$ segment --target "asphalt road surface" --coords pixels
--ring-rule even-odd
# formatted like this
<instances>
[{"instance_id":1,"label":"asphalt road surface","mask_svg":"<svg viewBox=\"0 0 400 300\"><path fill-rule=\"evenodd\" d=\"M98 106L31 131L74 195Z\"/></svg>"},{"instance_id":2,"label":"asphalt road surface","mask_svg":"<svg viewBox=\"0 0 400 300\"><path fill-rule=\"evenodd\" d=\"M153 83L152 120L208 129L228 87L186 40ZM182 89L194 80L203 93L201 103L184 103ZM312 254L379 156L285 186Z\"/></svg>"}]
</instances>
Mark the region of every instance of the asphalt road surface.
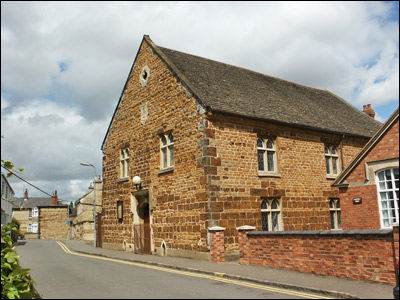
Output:
<instances>
[{"instance_id":1,"label":"asphalt road surface","mask_svg":"<svg viewBox=\"0 0 400 300\"><path fill-rule=\"evenodd\" d=\"M212 276L152 266L71 252L62 244L55 241L43 240L26 240L16 246L17 253L21 256L20 261L22 267L31 269L30 274L36 283L35 287L43 299L159 299L301 299L310 298L315 299L324 297L301 292L287 290Z\"/></svg>"}]
</instances>

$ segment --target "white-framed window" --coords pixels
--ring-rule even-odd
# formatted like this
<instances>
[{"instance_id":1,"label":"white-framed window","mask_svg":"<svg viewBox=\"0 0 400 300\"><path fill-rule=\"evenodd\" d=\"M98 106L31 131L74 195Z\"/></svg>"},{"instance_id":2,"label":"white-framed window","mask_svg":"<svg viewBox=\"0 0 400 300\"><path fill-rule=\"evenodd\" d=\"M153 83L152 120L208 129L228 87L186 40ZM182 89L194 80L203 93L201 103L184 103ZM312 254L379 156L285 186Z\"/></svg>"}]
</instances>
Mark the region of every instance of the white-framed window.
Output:
<instances>
[{"instance_id":1,"label":"white-framed window","mask_svg":"<svg viewBox=\"0 0 400 300\"><path fill-rule=\"evenodd\" d=\"M336 198L333 198L329 200L330 215L331 223L331 229L342 229L341 218L341 214L340 199Z\"/></svg>"},{"instance_id":2,"label":"white-framed window","mask_svg":"<svg viewBox=\"0 0 400 300\"><path fill-rule=\"evenodd\" d=\"M31 225L31 232L34 233L38 233L38 222L33 222Z\"/></svg>"},{"instance_id":3,"label":"white-framed window","mask_svg":"<svg viewBox=\"0 0 400 300\"><path fill-rule=\"evenodd\" d=\"M31 218L32 218L32 209L29 209L28 212L29 212L28 217Z\"/></svg>"},{"instance_id":4,"label":"white-framed window","mask_svg":"<svg viewBox=\"0 0 400 300\"><path fill-rule=\"evenodd\" d=\"M333 145L327 145L326 143L325 148L325 152L326 170L326 174L329 176L337 176L339 173L339 157L338 153L337 146Z\"/></svg>"},{"instance_id":5,"label":"white-framed window","mask_svg":"<svg viewBox=\"0 0 400 300\"><path fill-rule=\"evenodd\" d=\"M174 166L174 140L172 132L167 132L169 133L162 134L160 138L160 154L161 160L160 165L161 163L161 169L163 169L170 168Z\"/></svg>"},{"instance_id":6,"label":"white-framed window","mask_svg":"<svg viewBox=\"0 0 400 300\"><path fill-rule=\"evenodd\" d=\"M32 209L32 217L37 217L39 212L39 209L36 207Z\"/></svg>"},{"instance_id":7,"label":"white-framed window","mask_svg":"<svg viewBox=\"0 0 400 300\"><path fill-rule=\"evenodd\" d=\"M280 203L278 199L267 199L263 198L261 204L261 216L262 230L265 231L281 231L282 229L281 210Z\"/></svg>"},{"instance_id":8,"label":"white-framed window","mask_svg":"<svg viewBox=\"0 0 400 300\"><path fill-rule=\"evenodd\" d=\"M129 150L127 149L121 149L120 154L120 178L124 178L129 177Z\"/></svg>"},{"instance_id":9,"label":"white-framed window","mask_svg":"<svg viewBox=\"0 0 400 300\"><path fill-rule=\"evenodd\" d=\"M276 173L276 169L277 165L276 160L276 149L275 140L272 138L261 138L261 137L257 139L257 147L258 165L258 169L259 173Z\"/></svg>"},{"instance_id":10,"label":"white-framed window","mask_svg":"<svg viewBox=\"0 0 400 300\"><path fill-rule=\"evenodd\" d=\"M376 173L378 195L380 211L381 226L384 228L391 227L393 223L399 222L399 168L389 168Z\"/></svg>"}]
</instances>

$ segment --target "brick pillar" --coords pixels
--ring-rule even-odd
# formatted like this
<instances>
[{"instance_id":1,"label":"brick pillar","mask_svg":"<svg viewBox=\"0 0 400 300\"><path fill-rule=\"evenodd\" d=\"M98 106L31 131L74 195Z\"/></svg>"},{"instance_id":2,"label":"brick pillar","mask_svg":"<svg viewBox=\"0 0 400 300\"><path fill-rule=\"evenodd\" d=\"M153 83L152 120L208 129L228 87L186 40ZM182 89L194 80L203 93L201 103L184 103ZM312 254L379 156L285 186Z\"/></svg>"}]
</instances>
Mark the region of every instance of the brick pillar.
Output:
<instances>
[{"instance_id":1,"label":"brick pillar","mask_svg":"<svg viewBox=\"0 0 400 300\"><path fill-rule=\"evenodd\" d=\"M248 240L247 233L256 229L254 228L256 227L245 225L237 228L238 232L239 240L240 263L241 264L249 264L248 253Z\"/></svg>"},{"instance_id":2,"label":"brick pillar","mask_svg":"<svg viewBox=\"0 0 400 300\"><path fill-rule=\"evenodd\" d=\"M393 226L393 238L395 261L395 262L396 267L399 259L399 223L394 223Z\"/></svg>"},{"instance_id":3,"label":"brick pillar","mask_svg":"<svg viewBox=\"0 0 400 300\"><path fill-rule=\"evenodd\" d=\"M215 226L208 229L210 233L210 247L211 261L216 262L224 262L225 260L225 251L224 238L224 234L225 228L217 226Z\"/></svg>"}]
</instances>

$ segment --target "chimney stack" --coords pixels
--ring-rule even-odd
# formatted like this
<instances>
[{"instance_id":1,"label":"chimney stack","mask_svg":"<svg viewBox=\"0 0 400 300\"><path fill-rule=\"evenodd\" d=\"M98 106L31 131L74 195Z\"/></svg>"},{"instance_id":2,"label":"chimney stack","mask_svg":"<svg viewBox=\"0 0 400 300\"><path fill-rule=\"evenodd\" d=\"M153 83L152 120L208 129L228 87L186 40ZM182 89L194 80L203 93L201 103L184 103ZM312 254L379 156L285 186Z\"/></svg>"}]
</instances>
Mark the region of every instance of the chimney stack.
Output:
<instances>
[{"instance_id":1,"label":"chimney stack","mask_svg":"<svg viewBox=\"0 0 400 300\"><path fill-rule=\"evenodd\" d=\"M55 191L55 194L54 192L51 198L51 206L57 206L58 204L58 198L57 191Z\"/></svg>"},{"instance_id":2,"label":"chimney stack","mask_svg":"<svg viewBox=\"0 0 400 300\"><path fill-rule=\"evenodd\" d=\"M363 112L370 116L370 117L374 119L375 117L375 111L371 108L371 104L366 104L368 105L363 105Z\"/></svg>"},{"instance_id":3,"label":"chimney stack","mask_svg":"<svg viewBox=\"0 0 400 300\"><path fill-rule=\"evenodd\" d=\"M28 198L28 191L26 188L24 195L24 201L27 202Z\"/></svg>"}]
</instances>

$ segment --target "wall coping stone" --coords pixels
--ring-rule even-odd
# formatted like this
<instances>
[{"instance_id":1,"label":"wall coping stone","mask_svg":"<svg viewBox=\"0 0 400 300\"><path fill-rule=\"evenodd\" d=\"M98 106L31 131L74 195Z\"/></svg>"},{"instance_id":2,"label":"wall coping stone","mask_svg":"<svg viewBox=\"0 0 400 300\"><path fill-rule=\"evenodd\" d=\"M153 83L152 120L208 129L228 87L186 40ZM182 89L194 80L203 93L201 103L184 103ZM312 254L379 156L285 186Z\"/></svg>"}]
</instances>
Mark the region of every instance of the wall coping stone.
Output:
<instances>
[{"instance_id":1,"label":"wall coping stone","mask_svg":"<svg viewBox=\"0 0 400 300\"><path fill-rule=\"evenodd\" d=\"M273 232L265 231L257 231L249 232L248 235L258 236L261 235L311 235L326 236L333 235L331 236L348 235L388 235L393 234L393 229L380 229L378 230L336 230L314 231L271 231ZM240 230L240 227L237 229Z\"/></svg>"},{"instance_id":2,"label":"wall coping stone","mask_svg":"<svg viewBox=\"0 0 400 300\"><path fill-rule=\"evenodd\" d=\"M244 225L240 227L235 228L239 231L244 231L255 230L256 228L252 226L246 225Z\"/></svg>"},{"instance_id":3,"label":"wall coping stone","mask_svg":"<svg viewBox=\"0 0 400 300\"><path fill-rule=\"evenodd\" d=\"M208 228L209 231L223 231L227 228L216 226Z\"/></svg>"}]
</instances>

